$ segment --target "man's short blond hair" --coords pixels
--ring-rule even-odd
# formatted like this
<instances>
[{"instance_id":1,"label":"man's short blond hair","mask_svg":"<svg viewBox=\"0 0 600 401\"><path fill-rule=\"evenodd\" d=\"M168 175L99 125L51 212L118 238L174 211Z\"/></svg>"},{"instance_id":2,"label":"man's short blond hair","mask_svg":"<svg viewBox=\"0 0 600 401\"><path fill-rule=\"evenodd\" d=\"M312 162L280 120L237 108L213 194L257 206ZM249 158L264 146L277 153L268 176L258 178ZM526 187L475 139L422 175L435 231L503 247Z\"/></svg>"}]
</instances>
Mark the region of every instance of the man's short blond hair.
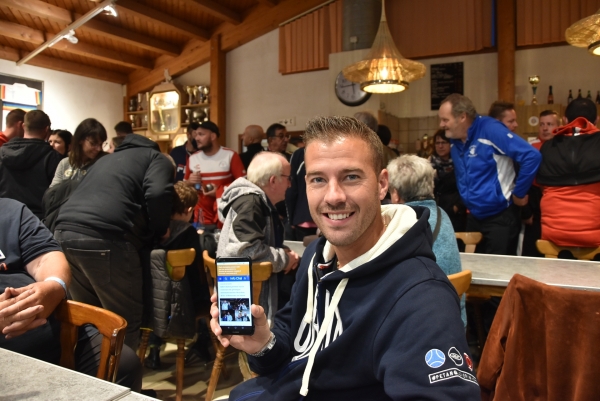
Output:
<instances>
[{"instance_id":1,"label":"man's short blond hair","mask_svg":"<svg viewBox=\"0 0 600 401\"><path fill-rule=\"evenodd\" d=\"M344 138L356 138L365 142L371 154L374 168L378 175L384 167L383 165L384 155L383 145L376 133L363 123L352 117L340 116L330 116L328 117L318 117L313 119L308 122L303 138L306 148L314 141L320 141L328 144ZM356 149L357 155L364 149Z\"/></svg>"}]
</instances>

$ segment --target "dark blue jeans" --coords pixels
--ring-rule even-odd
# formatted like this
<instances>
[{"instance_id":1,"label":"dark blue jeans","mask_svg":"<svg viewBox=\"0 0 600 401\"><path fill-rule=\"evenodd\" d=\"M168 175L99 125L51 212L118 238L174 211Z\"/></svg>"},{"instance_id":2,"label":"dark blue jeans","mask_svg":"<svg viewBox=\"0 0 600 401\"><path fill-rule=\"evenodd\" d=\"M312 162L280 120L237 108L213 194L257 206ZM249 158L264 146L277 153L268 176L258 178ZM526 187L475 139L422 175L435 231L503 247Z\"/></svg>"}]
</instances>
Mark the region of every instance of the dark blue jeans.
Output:
<instances>
[{"instance_id":1,"label":"dark blue jeans","mask_svg":"<svg viewBox=\"0 0 600 401\"><path fill-rule=\"evenodd\" d=\"M138 252L130 242L104 239L64 230L56 230L55 237L60 244L71 268L72 278L70 293L74 300L107 309L123 317L127 322L127 332L124 343L135 350L139 344L139 333L142 317L143 307L142 284L143 286L142 269Z\"/></svg>"}]
</instances>

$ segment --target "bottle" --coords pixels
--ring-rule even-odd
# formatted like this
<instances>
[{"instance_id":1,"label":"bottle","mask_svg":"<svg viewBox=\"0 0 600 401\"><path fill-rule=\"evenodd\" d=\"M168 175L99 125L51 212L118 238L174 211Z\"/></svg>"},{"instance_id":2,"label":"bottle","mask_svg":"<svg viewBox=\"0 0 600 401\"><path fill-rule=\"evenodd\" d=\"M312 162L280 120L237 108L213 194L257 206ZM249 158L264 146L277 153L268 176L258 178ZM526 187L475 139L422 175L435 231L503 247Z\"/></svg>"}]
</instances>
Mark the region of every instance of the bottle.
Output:
<instances>
[{"instance_id":1,"label":"bottle","mask_svg":"<svg viewBox=\"0 0 600 401\"><path fill-rule=\"evenodd\" d=\"M600 91L597 92L596 101L595 99L596 104L600 104Z\"/></svg>"},{"instance_id":2,"label":"bottle","mask_svg":"<svg viewBox=\"0 0 600 401\"><path fill-rule=\"evenodd\" d=\"M569 90L569 95L567 101L569 103L573 100L572 91L573 90Z\"/></svg>"},{"instance_id":3,"label":"bottle","mask_svg":"<svg viewBox=\"0 0 600 401\"><path fill-rule=\"evenodd\" d=\"M586 97L586 99L592 100L590 99L592 99L591 92L589 89Z\"/></svg>"},{"instance_id":4,"label":"bottle","mask_svg":"<svg viewBox=\"0 0 600 401\"><path fill-rule=\"evenodd\" d=\"M547 102L547 104L552 104L554 103L553 90L551 84L549 87L549 92Z\"/></svg>"},{"instance_id":5,"label":"bottle","mask_svg":"<svg viewBox=\"0 0 600 401\"><path fill-rule=\"evenodd\" d=\"M581 89L580 90L579 88L578 93L577 99L581 99L582 98Z\"/></svg>"}]
</instances>

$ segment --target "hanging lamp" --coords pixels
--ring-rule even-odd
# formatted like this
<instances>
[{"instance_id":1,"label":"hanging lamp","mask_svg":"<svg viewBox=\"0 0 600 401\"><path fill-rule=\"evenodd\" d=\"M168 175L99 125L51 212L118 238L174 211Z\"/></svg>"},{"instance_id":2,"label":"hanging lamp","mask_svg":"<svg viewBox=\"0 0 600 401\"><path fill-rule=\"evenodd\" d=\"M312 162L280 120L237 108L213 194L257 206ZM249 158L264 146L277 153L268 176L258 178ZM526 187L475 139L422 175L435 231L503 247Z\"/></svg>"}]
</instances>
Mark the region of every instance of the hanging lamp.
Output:
<instances>
[{"instance_id":1,"label":"hanging lamp","mask_svg":"<svg viewBox=\"0 0 600 401\"><path fill-rule=\"evenodd\" d=\"M425 64L404 58L400 53L395 45L387 24L385 12L385 0L382 0L382 14L379 28L371 49L366 59L345 67L343 73L346 79L360 84L363 91L373 93L396 93L406 90L411 82L424 77L426 70Z\"/></svg>"},{"instance_id":2,"label":"hanging lamp","mask_svg":"<svg viewBox=\"0 0 600 401\"><path fill-rule=\"evenodd\" d=\"M589 52L593 55L600 56L600 10L592 15L582 19L576 22L566 29L565 33L566 41L571 45L577 47L587 47Z\"/></svg>"}]
</instances>

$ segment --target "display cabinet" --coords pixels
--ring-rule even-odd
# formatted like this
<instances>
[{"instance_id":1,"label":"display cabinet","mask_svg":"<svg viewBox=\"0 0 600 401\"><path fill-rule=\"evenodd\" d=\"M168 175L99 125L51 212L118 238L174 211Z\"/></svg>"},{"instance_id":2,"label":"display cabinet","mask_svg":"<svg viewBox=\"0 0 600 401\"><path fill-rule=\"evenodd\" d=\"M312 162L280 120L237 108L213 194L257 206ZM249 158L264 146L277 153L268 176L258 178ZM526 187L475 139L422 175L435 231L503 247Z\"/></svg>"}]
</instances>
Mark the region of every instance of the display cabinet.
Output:
<instances>
[{"instance_id":1,"label":"display cabinet","mask_svg":"<svg viewBox=\"0 0 600 401\"><path fill-rule=\"evenodd\" d=\"M178 133L181 126L181 93L173 83L164 83L157 86L151 91L149 101L149 128L150 132L157 135L174 134Z\"/></svg>"}]
</instances>

